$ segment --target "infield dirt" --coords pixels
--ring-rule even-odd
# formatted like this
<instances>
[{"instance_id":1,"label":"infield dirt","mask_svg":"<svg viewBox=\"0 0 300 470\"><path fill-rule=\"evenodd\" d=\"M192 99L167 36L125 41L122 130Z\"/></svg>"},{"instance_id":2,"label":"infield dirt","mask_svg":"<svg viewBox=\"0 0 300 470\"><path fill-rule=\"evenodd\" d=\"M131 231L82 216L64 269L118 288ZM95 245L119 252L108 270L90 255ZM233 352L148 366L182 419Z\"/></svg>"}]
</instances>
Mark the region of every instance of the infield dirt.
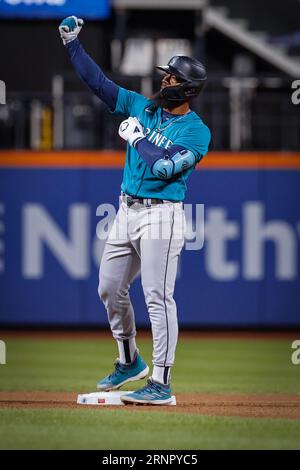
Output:
<instances>
[{"instance_id":1,"label":"infield dirt","mask_svg":"<svg viewBox=\"0 0 300 470\"><path fill-rule=\"evenodd\" d=\"M300 419L300 395L290 394L217 394L182 393L176 394L177 402L177 406L127 406L119 407L123 410L131 412L148 411L159 412L163 411L175 413L199 414L213 416L229 416L263 418L277 418ZM73 393L59 392L0 392L0 408L75 408L79 409L86 408L91 408L96 409L101 413L102 408L109 409L116 409L116 407L104 406L106 407L99 406L77 405L76 400L77 394Z\"/></svg>"}]
</instances>

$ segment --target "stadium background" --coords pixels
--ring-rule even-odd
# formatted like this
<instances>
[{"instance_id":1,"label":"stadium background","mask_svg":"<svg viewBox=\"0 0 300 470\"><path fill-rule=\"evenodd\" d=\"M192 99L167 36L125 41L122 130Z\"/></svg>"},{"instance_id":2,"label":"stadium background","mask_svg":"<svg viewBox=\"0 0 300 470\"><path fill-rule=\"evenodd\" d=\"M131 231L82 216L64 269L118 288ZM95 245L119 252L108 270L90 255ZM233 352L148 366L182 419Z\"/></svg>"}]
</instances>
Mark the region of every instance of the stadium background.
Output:
<instances>
[{"instance_id":1,"label":"stadium background","mask_svg":"<svg viewBox=\"0 0 300 470\"><path fill-rule=\"evenodd\" d=\"M300 0L111 0L0 0L0 449L96 449L98 465L102 450L169 449L252 449L300 449L300 398L299 389L300 353L299 239L300 235L300 59ZM176 291L180 329L176 358L172 373L172 390L177 399L177 407L93 407L75 404L78 393L93 392L97 381L111 371L117 349L107 325L106 314L97 294L98 270L104 242L95 233L104 235L118 202L126 146L118 136L119 121L83 85L74 72L57 31L61 18L75 13L87 21L79 37L89 53L117 83L150 96L158 88L161 77L154 72L154 64L166 62L176 53L189 53L199 58L207 65L209 80L202 96L192 104L212 130L213 139L209 153L190 178L185 206L188 224L187 238L180 262ZM138 326L137 344L144 359L151 366L152 337L139 278L131 288ZM202 206L196 204L204 204L205 242L202 248ZM125 384L131 391L142 383Z\"/></svg>"},{"instance_id":2,"label":"stadium background","mask_svg":"<svg viewBox=\"0 0 300 470\"><path fill-rule=\"evenodd\" d=\"M103 245L96 237L97 223L108 214L97 215L97 206L110 203L117 209L125 149L117 132L119 121L83 85L73 71L57 30L60 19L72 12L84 17L87 23L81 34L81 40L89 53L117 83L150 96L158 86L160 78L153 70L153 64L164 63L177 52L191 53L206 63L209 79L205 91L194 107L211 129L213 138L209 154L190 178L186 202L193 204L193 212L188 214L189 237L196 249L184 250L180 264L176 293L180 326L185 327L295 327L300 325L299 267L300 197L300 105L292 102L292 83L300 77L299 0L271 2L245 1L159 1L117 0L108 5L106 1L72 2L44 2L40 7L31 2L0 0L0 79L6 83L6 104L0 104L0 322L2 326L66 325L71 326L107 326L106 314L97 294L98 268ZM139 280L131 289L138 326L150 326ZM201 250L196 242L202 227L196 224L196 204L205 204L205 244Z\"/></svg>"}]
</instances>

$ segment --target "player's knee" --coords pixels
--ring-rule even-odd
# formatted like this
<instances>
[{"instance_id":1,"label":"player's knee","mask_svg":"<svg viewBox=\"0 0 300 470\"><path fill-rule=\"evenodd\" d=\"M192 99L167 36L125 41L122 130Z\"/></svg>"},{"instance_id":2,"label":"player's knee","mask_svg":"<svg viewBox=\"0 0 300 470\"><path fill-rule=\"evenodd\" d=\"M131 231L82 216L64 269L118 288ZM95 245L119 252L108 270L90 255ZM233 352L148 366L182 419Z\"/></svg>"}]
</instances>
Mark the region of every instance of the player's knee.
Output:
<instances>
[{"instance_id":1,"label":"player's knee","mask_svg":"<svg viewBox=\"0 0 300 470\"><path fill-rule=\"evenodd\" d=\"M168 308L172 308L175 302L173 296L173 292L163 289L158 289L151 286L149 287L143 286L144 295L148 311L149 312L165 311L166 307Z\"/></svg>"},{"instance_id":2,"label":"player's knee","mask_svg":"<svg viewBox=\"0 0 300 470\"><path fill-rule=\"evenodd\" d=\"M107 308L111 306L117 307L120 303L121 306L123 303L128 301L129 297L128 290L123 290L117 287L117 283L107 279L100 278L98 289L98 293L100 298Z\"/></svg>"},{"instance_id":3,"label":"player's knee","mask_svg":"<svg viewBox=\"0 0 300 470\"><path fill-rule=\"evenodd\" d=\"M102 302L106 304L110 297L112 297L113 293L113 284L111 281L101 278L100 278L98 286L98 293L100 298Z\"/></svg>"},{"instance_id":4,"label":"player's knee","mask_svg":"<svg viewBox=\"0 0 300 470\"><path fill-rule=\"evenodd\" d=\"M146 293L144 289L145 300L147 307L147 308L149 312L153 310L154 311L160 310L164 308L164 297L162 293L155 291L157 292L146 291Z\"/></svg>"},{"instance_id":5,"label":"player's knee","mask_svg":"<svg viewBox=\"0 0 300 470\"><path fill-rule=\"evenodd\" d=\"M163 288L164 287L151 284L143 279L142 280L142 285L143 291L145 298L146 304L150 303L151 302L158 302L160 303L164 301L165 293Z\"/></svg>"}]
</instances>

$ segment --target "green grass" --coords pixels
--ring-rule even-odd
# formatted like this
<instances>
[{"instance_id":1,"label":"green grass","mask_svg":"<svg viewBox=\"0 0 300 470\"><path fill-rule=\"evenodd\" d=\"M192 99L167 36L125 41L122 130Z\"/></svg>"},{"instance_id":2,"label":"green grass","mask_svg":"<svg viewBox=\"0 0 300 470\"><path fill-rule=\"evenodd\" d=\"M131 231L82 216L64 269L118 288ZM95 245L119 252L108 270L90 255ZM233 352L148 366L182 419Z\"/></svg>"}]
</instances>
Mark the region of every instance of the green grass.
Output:
<instances>
[{"instance_id":1,"label":"green grass","mask_svg":"<svg viewBox=\"0 0 300 470\"><path fill-rule=\"evenodd\" d=\"M188 339L179 342L173 374L173 383L174 391L244 393L300 393L300 368L291 363L291 342L284 340L265 341L243 340L226 340ZM7 340L7 366L0 366L0 390L83 391L93 391L97 380L112 369L113 362L117 355L116 346L112 340L99 338L99 340L27 340ZM151 365L151 341L144 338L137 343L143 356Z\"/></svg>"},{"instance_id":2,"label":"green grass","mask_svg":"<svg viewBox=\"0 0 300 470\"><path fill-rule=\"evenodd\" d=\"M300 420L262 419L230 417L215 417L176 413L154 412L149 409L137 412L121 409L109 410L98 407L94 409L0 409L0 448L15 449L159 449L300 449ZM179 343L173 377L173 392L250 393L300 393L300 366L291 365L291 341L277 340L272 341L200 339L186 340L182 339ZM31 390L89 392L95 390L95 382L111 370L113 361L117 354L113 341L101 338L97 340L63 340L29 339L7 340L7 365L0 367L0 390ZM151 363L151 340L144 339L139 341L140 350L147 361Z\"/></svg>"},{"instance_id":3,"label":"green grass","mask_svg":"<svg viewBox=\"0 0 300 470\"><path fill-rule=\"evenodd\" d=\"M0 448L15 449L167 449L299 449L300 435L300 421L251 419L198 416L180 414L160 413L147 411L130 413L126 410L108 410L96 408L96 410L84 409L80 410L46 409L39 410L27 409L1 410L0 433L1 437Z\"/></svg>"}]
</instances>

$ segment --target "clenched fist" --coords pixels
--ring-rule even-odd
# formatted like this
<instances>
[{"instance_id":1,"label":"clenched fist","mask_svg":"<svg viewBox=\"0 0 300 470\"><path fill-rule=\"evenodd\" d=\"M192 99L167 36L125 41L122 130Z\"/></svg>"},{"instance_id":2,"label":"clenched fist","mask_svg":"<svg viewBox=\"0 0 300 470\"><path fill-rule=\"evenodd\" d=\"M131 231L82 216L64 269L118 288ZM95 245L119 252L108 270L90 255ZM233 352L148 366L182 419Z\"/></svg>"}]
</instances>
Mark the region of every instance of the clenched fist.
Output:
<instances>
[{"instance_id":1,"label":"clenched fist","mask_svg":"<svg viewBox=\"0 0 300 470\"><path fill-rule=\"evenodd\" d=\"M81 19L74 16L72 16L65 18L61 23L59 27L60 36L61 36L64 45L65 45L76 39L81 30L84 23L85 22Z\"/></svg>"}]
</instances>

